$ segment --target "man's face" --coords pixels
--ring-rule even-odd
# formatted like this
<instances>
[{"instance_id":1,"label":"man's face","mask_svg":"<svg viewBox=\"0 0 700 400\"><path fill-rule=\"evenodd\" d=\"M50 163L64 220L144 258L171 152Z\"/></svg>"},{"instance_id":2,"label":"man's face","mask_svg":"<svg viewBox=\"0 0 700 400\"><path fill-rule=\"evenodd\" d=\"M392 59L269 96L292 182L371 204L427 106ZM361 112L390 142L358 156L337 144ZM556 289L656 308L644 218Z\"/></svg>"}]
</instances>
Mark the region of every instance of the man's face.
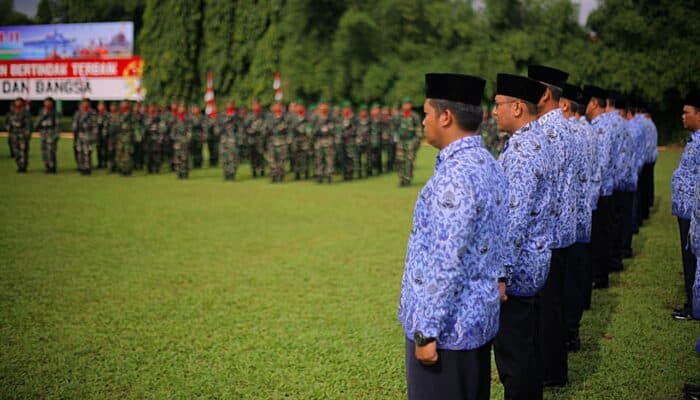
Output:
<instances>
[{"instance_id":1,"label":"man's face","mask_svg":"<svg viewBox=\"0 0 700 400\"><path fill-rule=\"evenodd\" d=\"M186 106L184 104L180 104L177 109L178 114L185 114L186 112Z\"/></svg>"},{"instance_id":2,"label":"man's face","mask_svg":"<svg viewBox=\"0 0 700 400\"><path fill-rule=\"evenodd\" d=\"M44 107L49 110L52 109L53 104L51 100L45 100L44 103Z\"/></svg>"},{"instance_id":3,"label":"man's face","mask_svg":"<svg viewBox=\"0 0 700 400\"><path fill-rule=\"evenodd\" d=\"M328 115L329 110L329 106L326 104L324 103L319 106L319 113L324 116Z\"/></svg>"},{"instance_id":4,"label":"man's face","mask_svg":"<svg viewBox=\"0 0 700 400\"><path fill-rule=\"evenodd\" d=\"M226 108L228 109L232 109L234 108L234 104L233 101L230 100L226 102Z\"/></svg>"},{"instance_id":5,"label":"man's face","mask_svg":"<svg viewBox=\"0 0 700 400\"><path fill-rule=\"evenodd\" d=\"M684 127L690 130L694 131L700 129L700 110L692 106L686 105L683 108L682 119Z\"/></svg>"},{"instance_id":6,"label":"man's face","mask_svg":"<svg viewBox=\"0 0 700 400\"><path fill-rule=\"evenodd\" d=\"M197 107L196 105L194 106L192 106L191 110L193 115L199 115L201 111L201 110L198 105Z\"/></svg>"},{"instance_id":7,"label":"man's face","mask_svg":"<svg viewBox=\"0 0 700 400\"><path fill-rule=\"evenodd\" d=\"M495 103L493 114L499 128L504 131L510 133L514 133L514 125L515 119L513 113L513 108L516 101L514 99L507 96L500 95L496 95L494 99Z\"/></svg>"},{"instance_id":8,"label":"man's face","mask_svg":"<svg viewBox=\"0 0 700 400\"><path fill-rule=\"evenodd\" d=\"M410 102L404 102L402 105L402 110L405 112L411 111L412 107L412 103Z\"/></svg>"},{"instance_id":9,"label":"man's face","mask_svg":"<svg viewBox=\"0 0 700 400\"><path fill-rule=\"evenodd\" d=\"M372 118L377 119L380 115L380 111L382 111L378 108L376 107L371 109L371 114Z\"/></svg>"},{"instance_id":10,"label":"man's face","mask_svg":"<svg viewBox=\"0 0 700 400\"><path fill-rule=\"evenodd\" d=\"M430 103L427 98L424 103L423 108L425 116L422 122L424 128L424 132L427 142L433 146L438 147L439 128L440 130L439 121L438 122L439 116L436 109Z\"/></svg>"}]
</instances>

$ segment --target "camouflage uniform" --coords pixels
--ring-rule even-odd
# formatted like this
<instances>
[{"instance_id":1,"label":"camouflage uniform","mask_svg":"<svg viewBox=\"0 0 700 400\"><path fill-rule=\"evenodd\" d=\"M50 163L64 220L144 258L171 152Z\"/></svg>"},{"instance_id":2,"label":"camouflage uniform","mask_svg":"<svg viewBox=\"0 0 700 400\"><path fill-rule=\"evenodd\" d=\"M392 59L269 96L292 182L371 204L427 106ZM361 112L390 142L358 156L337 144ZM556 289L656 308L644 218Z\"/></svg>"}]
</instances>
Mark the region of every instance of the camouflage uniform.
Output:
<instances>
[{"instance_id":1,"label":"camouflage uniform","mask_svg":"<svg viewBox=\"0 0 700 400\"><path fill-rule=\"evenodd\" d=\"M86 111L79 109L76 113L73 120L72 127L75 140L74 148L76 153L78 169L83 175L89 175L91 172L91 165L92 145L95 143L98 132L95 113L91 108Z\"/></svg>"},{"instance_id":2,"label":"camouflage uniform","mask_svg":"<svg viewBox=\"0 0 700 400\"><path fill-rule=\"evenodd\" d=\"M187 126L190 134L191 140L190 146L192 159L192 168L201 168L203 163L203 145L207 138L207 132L206 134L207 125L206 116L202 114L192 115L188 116Z\"/></svg>"},{"instance_id":3,"label":"camouflage uniform","mask_svg":"<svg viewBox=\"0 0 700 400\"><path fill-rule=\"evenodd\" d=\"M97 146L97 160L98 158L97 168L106 168L109 160L109 137L108 124L109 114L106 112L98 112L96 115L96 122L98 130L96 148Z\"/></svg>"},{"instance_id":4,"label":"camouflage uniform","mask_svg":"<svg viewBox=\"0 0 700 400\"><path fill-rule=\"evenodd\" d=\"M484 143L484 147L495 157L497 157L502 149L502 147L499 143L499 137L498 130L496 122L494 118L488 118L483 121L480 127L480 134L482 137Z\"/></svg>"},{"instance_id":5,"label":"camouflage uniform","mask_svg":"<svg viewBox=\"0 0 700 400\"><path fill-rule=\"evenodd\" d=\"M134 145L136 140L137 134L140 130L139 123L136 116L131 113L122 113L120 116L120 127L119 134L116 139L116 150L115 159L118 172L124 176L128 176L132 174L134 166L134 161L133 157L134 153Z\"/></svg>"},{"instance_id":6,"label":"camouflage uniform","mask_svg":"<svg viewBox=\"0 0 700 400\"><path fill-rule=\"evenodd\" d=\"M207 141L209 156L209 166L217 166L219 159L219 147L221 130L220 126L221 120L215 115L213 116L209 116L206 118L207 124Z\"/></svg>"},{"instance_id":7,"label":"camouflage uniform","mask_svg":"<svg viewBox=\"0 0 700 400\"><path fill-rule=\"evenodd\" d=\"M401 186L409 186L413 177L413 166L422 135L422 128L420 120L417 114L413 112L403 113L398 117L398 128L396 134L397 141L396 148L396 166Z\"/></svg>"},{"instance_id":8,"label":"camouflage uniform","mask_svg":"<svg viewBox=\"0 0 700 400\"><path fill-rule=\"evenodd\" d=\"M264 176L264 148L267 130L265 118L262 114L256 115L252 113L247 116L245 123L247 142L251 167L253 173L253 177L257 177L257 171L260 171L260 176Z\"/></svg>"},{"instance_id":9,"label":"camouflage uniform","mask_svg":"<svg viewBox=\"0 0 700 400\"><path fill-rule=\"evenodd\" d=\"M290 130L292 139L292 146L291 144L292 154L293 170L295 174L295 179L300 179L302 172L305 180L309 178L310 161L312 156L311 138L309 136L311 128L310 123L306 116L296 114L290 117Z\"/></svg>"},{"instance_id":10,"label":"camouflage uniform","mask_svg":"<svg viewBox=\"0 0 700 400\"><path fill-rule=\"evenodd\" d=\"M383 116L382 146L387 152L387 158L386 171L393 171L396 164L396 156L397 138L396 134L397 126L397 119L386 113Z\"/></svg>"},{"instance_id":11,"label":"camouflage uniform","mask_svg":"<svg viewBox=\"0 0 700 400\"><path fill-rule=\"evenodd\" d=\"M54 109L48 110L44 107L36 120L36 129L40 132L41 138L41 143L42 159L45 166L46 172L55 173L57 166L56 162L57 144L59 137L59 128L57 114Z\"/></svg>"},{"instance_id":12,"label":"camouflage uniform","mask_svg":"<svg viewBox=\"0 0 700 400\"><path fill-rule=\"evenodd\" d=\"M188 126L188 122L186 118L176 118L172 128L173 136L173 145L175 169L179 179L184 179L188 178L190 167L190 148L192 131Z\"/></svg>"},{"instance_id":13,"label":"camouflage uniform","mask_svg":"<svg viewBox=\"0 0 700 400\"><path fill-rule=\"evenodd\" d=\"M347 117L344 116L341 120L339 126L343 155L341 162L344 180L352 180L356 175L360 177L360 171L357 167L359 155L358 156L357 137L357 124L355 116Z\"/></svg>"},{"instance_id":14,"label":"camouflage uniform","mask_svg":"<svg viewBox=\"0 0 700 400\"><path fill-rule=\"evenodd\" d=\"M106 124L106 132L108 140L108 159L109 165L111 172L117 172L116 154L117 140L120 133L121 125L121 118L119 113L114 112L110 112L105 122Z\"/></svg>"},{"instance_id":15,"label":"camouflage uniform","mask_svg":"<svg viewBox=\"0 0 700 400\"><path fill-rule=\"evenodd\" d=\"M144 125L143 120L145 116L142 112L132 112L131 115L134 128L133 129L132 156L133 169L139 170L143 169L144 163L144 150L143 135L144 137L143 129Z\"/></svg>"},{"instance_id":16,"label":"camouflage uniform","mask_svg":"<svg viewBox=\"0 0 700 400\"><path fill-rule=\"evenodd\" d=\"M357 171L358 177L362 177L362 170L363 158L364 160L364 168L365 176L372 176L372 164L373 160L372 149L370 145L371 126L371 122L369 118L365 118L359 117L357 120L356 130L357 134L356 142L357 150L357 159L355 163L355 170Z\"/></svg>"},{"instance_id":17,"label":"camouflage uniform","mask_svg":"<svg viewBox=\"0 0 700 400\"><path fill-rule=\"evenodd\" d=\"M164 123L165 132L162 138L161 149L162 158L166 164L170 166L170 171L175 171L173 147L173 136L174 132L173 130L177 117L170 111L167 110L161 113L161 119Z\"/></svg>"},{"instance_id":18,"label":"camouflage uniform","mask_svg":"<svg viewBox=\"0 0 700 400\"><path fill-rule=\"evenodd\" d=\"M167 127L165 121L162 121L160 116L157 114L146 114L143 119L143 150L148 174L149 173L158 173L162 164L162 145L164 136L167 134Z\"/></svg>"},{"instance_id":19,"label":"camouflage uniform","mask_svg":"<svg viewBox=\"0 0 700 400\"><path fill-rule=\"evenodd\" d=\"M6 120L5 127L8 132L11 149L11 153L14 157L17 165L17 172L26 172L28 164L29 140L31 137L31 117L28 111L23 108L18 112L13 108L8 114Z\"/></svg>"},{"instance_id":20,"label":"camouflage uniform","mask_svg":"<svg viewBox=\"0 0 700 400\"><path fill-rule=\"evenodd\" d=\"M324 117L319 115L314 122L313 128L315 169L316 178L319 183L326 179L331 184L334 167L335 154L334 139L335 125L333 119L329 116Z\"/></svg>"},{"instance_id":21,"label":"camouflage uniform","mask_svg":"<svg viewBox=\"0 0 700 400\"><path fill-rule=\"evenodd\" d=\"M378 174L382 174L382 156L383 146L382 146L385 122L380 117L376 119L372 118L370 120L370 148L371 154L370 165L368 166L368 170L375 170L376 168Z\"/></svg>"},{"instance_id":22,"label":"camouflage uniform","mask_svg":"<svg viewBox=\"0 0 700 400\"><path fill-rule=\"evenodd\" d=\"M234 113L230 115L226 114L222 117L220 137L220 153L223 164L224 180L234 180L239 163L238 132L241 128L241 120L237 114Z\"/></svg>"},{"instance_id":23,"label":"camouflage uniform","mask_svg":"<svg viewBox=\"0 0 700 400\"><path fill-rule=\"evenodd\" d=\"M287 160L288 156L289 134L287 117L283 114L277 116L273 114L269 118L268 122L269 132L269 136L267 146L267 160L270 167L270 176L273 182L280 182L284 181Z\"/></svg>"}]
</instances>

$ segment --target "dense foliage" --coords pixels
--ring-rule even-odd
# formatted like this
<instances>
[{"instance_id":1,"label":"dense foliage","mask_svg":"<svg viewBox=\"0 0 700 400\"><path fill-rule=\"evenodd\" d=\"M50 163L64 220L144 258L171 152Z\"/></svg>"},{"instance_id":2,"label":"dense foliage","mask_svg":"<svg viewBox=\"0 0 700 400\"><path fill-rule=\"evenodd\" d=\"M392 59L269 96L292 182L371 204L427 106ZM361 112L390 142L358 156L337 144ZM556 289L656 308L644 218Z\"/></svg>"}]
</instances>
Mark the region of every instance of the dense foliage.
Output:
<instances>
[{"instance_id":1,"label":"dense foliage","mask_svg":"<svg viewBox=\"0 0 700 400\"><path fill-rule=\"evenodd\" d=\"M590 15L586 28L577 24L578 6L567 0L485 0L477 11L469 0L256 0L41 0L38 20L72 22L127 19L136 20L138 52L147 60L144 83L153 101L203 101L206 71L212 70L217 99L232 98L242 103L257 98L266 105L273 101L272 77L275 70L281 73L285 100L300 99L314 101L321 97L334 101L349 99L355 103L376 101L394 103L407 94L421 102L425 71L450 71L480 75L490 80L485 101L491 97L496 72L524 73L529 63L543 63L569 70L573 83L591 83L637 93L650 101L664 133L680 129L678 113L681 99L693 87L700 86L700 44L695 40L694 23L700 20L700 11L692 0L600 0L600 7Z\"/></svg>"}]
</instances>

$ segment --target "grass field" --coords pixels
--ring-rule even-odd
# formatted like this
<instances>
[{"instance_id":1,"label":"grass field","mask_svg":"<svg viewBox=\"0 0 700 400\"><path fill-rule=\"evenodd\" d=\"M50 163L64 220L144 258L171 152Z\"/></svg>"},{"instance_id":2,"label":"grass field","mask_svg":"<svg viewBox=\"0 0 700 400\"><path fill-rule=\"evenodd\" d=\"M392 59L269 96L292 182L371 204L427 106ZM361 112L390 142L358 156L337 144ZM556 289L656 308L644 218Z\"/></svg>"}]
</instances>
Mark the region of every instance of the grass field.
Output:
<instances>
[{"instance_id":1,"label":"grass field","mask_svg":"<svg viewBox=\"0 0 700 400\"><path fill-rule=\"evenodd\" d=\"M419 152L415 186L400 189L395 175L329 186L300 181L272 186L268 180L251 180L249 166L243 166L238 181L224 183L220 169L197 170L188 181L179 181L171 174L122 178L99 171L86 178L74 171L69 139L60 141L59 175L43 175L37 140L33 140L29 174L17 175L3 137L0 146L0 398L83 399L210 398L249 399L404 399L403 340L396 313L405 250L416 193L432 172L435 150L425 147ZM699 324L671 320L670 308L682 302L682 279L677 228L670 212L670 176L680 153L662 152L656 169L657 199L653 216L634 240L635 257L612 281L612 289L594 292L593 310L585 313L582 330L583 350L570 357L570 386L545 392L547 399L681 399L681 386L687 379L700 380L700 360L692 352ZM492 398L503 398L494 368Z\"/></svg>"}]
</instances>

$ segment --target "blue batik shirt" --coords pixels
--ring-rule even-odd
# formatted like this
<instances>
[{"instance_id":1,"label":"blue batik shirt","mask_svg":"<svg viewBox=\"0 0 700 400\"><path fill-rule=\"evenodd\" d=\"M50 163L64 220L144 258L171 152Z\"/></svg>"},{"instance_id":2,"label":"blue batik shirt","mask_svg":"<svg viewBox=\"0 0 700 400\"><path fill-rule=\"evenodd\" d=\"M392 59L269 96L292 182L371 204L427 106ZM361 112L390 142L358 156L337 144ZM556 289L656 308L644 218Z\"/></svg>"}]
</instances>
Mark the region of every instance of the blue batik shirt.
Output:
<instances>
[{"instance_id":1,"label":"blue batik shirt","mask_svg":"<svg viewBox=\"0 0 700 400\"><path fill-rule=\"evenodd\" d=\"M515 132L506 144L498 160L508 178L508 214L506 235L504 241L507 245L503 261L505 266L504 275L508 294L516 296L535 296L543 285L548 275L551 257L552 227L552 219L549 215L554 188L552 177L555 173L552 162L554 155L548 142L540 131L541 127L534 121Z\"/></svg>"},{"instance_id":2,"label":"blue batik shirt","mask_svg":"<svg viewBox=\"0 0 700 400\"><path fill-rule=\"evenodd\" d=\"M700 180L700 129L691 134L690 140L685 147L678 167L674 172L672 176L672 212L674 216L688 220L691 218L692 200L696 183Z\"/></svg>"},{"instance_id":3,"label":"blue batik shirt","mask_svg":"<svg viewBox=\"0 0 700 400\"><path fill-rule=\"evenodd\" d=\"M498 279L501 274L507 207L507 181L502 169L484 146L480 135L458 139L439 152L434 173L418 196L414 211L412 228L408 243L398 315L407 338L413 340L416 331L420 331L424 336L437 338L437 348L453 350L467 350L482 346L494 338L498 330L500 302Z\"/></svg>"},{"instance_id":4,"label":"blue batik shirt","mask_svg":"<svg viewBox=\"0 0 700 400\"><path fill-rule=\"evenodd\" d=\"M645 134L646 138L645 145L645 157L644 155L645 162L650 164L655 162L658 155L658 151L657 147L658 143L658 132L656 126L651 118L646 117L646 115L640 114L636 114L634 118L638 118L641 121L645 128Z\"/></svg>"},{"instance_id":5,"label":"blue batik shirt","mask_svg":"<svg viewBox=\"0 0 700 400\"><path fill-rule=\"evenodd\" d=\"M614 175L615 177L614 162L613 133L608 121L608 113L603 113L594 118L590 123L596 135L597 139L599 154L599 160L601 171L601 182L600 197L612 196L614 189Z\"/></svg>"},{"instance_id":6,"label":"blue batik shirt","mask_svg":"<svg viewBox=\"0 0 700 400\"><path fill-rule=\"evenodd\" d=\"M559 108L557 108L540 117L536 122L540 126L540 130L548 140L553 156L549 162L554 165L555 170L553 199L551 219L553 218L551 225L554 229L552 233L553 242L552 249L568 247L576 241L576 190L573 189L576 171L576 163L574 154L576 150L576 144L570 131L570 125Z\"/></svg>"},{"instance_id":7,"label":"blue batik shirt","mask_svg":"<svg viewBox=\"0 0 700 400\"><path fill-rule=\"evenodd\" d=\"M632 136L635 150L634 153L634 161L636 172L637 181L638 179L645 161L647 140L646 133L646 128L643 122L635 117L627 121L628 126L628 130Z\"/></svg>"},{"instance_id":8,"label":"blue batik shirt","mask_svg":"<svg viewBox=\"0 0 700 400\"><path fill-rule=\"evenodd\" d=\"M592 126L583 116L578 122L585 133L586 140L589 146L591 156L590 161L591 175L589 188L590 190L590 200L589 200L592 210L596 210L601 188L602 180L602 165L600 146L598 142L599 138Z\"/></svg>"},{"instance_id":9,"label":"blue batik shirt","mask_svg":"<svg viewBox=\"0 0 700 400\"><path fill-rule=\"evenodd\" d=\"M596 164L594 146L590 139L592 135L587 131L582 123L574 118L569 119L571 135L576 143L574 158L575 166L575 178L572 183L572 188L576 194L576 243L589 243L591 235L592 212L591 199L591 189L594 169Z\"/></svg>"},{"instance_id":10,"label":"blue batik shirt","mask_svg":"<svg viewBox=\"0 0 700 400\"><path fill-rule=\"evenodd\" d=\"M627 122L620 114L618 110L614 110L606 113L608 115L610 127L613 133L614 163L614 169L615 173L614 180L614 190L622 192L636 192L637 180L634 162L635 157L634 152L635 148L632 136L627 128Z\"/></svg>"},{"instance_id":11,"label":"blue batik shirt","mask_svg":"<svg viewBox=\"0 0 700 400\"><path fill-rule=\"evenodd\" d=\"M691 221L689 233L689 239L691 250L696 256L697 262L695 278L693 289L693 317L700 320L700 180L698 180L694 192L693 209L691 215Z\"/></svg>"}]
</instances>

